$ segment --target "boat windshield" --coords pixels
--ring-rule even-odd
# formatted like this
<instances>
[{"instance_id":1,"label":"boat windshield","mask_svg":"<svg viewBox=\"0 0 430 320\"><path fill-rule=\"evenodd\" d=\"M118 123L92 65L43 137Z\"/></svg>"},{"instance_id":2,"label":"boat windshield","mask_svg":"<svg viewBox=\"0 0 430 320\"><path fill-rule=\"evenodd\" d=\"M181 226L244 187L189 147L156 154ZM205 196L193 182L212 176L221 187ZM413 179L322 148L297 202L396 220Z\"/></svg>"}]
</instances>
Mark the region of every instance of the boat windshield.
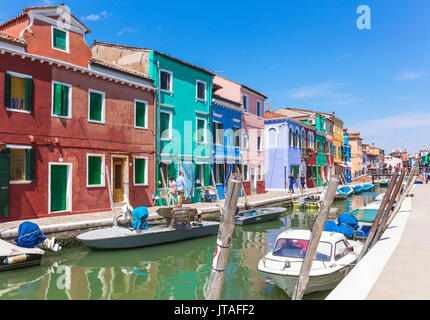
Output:
<instances>
[{"instance_id":1,"label":"boat windshield","mask_svg":"<svg viewBox=\"0 0 430 320\"><path fill-rule=\"evenodd\" d=\"M304 259L308 246L309 242L308 240L289 239L279 238L275 246L272 254L275 256L297 258ZM315 260L330 261L331 257L332 245L327 242L320 242L318 246L317 251L315 256Z\"/></svg>"}]
</instances>

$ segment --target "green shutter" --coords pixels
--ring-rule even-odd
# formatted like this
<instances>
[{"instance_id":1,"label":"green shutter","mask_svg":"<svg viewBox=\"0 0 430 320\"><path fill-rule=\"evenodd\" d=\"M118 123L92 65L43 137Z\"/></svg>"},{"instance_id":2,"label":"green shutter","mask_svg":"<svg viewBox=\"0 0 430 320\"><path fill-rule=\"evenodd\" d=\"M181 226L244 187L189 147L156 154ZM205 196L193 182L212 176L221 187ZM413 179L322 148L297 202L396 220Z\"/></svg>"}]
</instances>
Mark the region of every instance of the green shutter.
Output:
<instances>
[{"instance_id":1,"label":"green shutter","mask_svg":"<svg viewBox=\"0 0 430 320\"><path fill-rule=\"evenodd\" d=\"M62 85L57 83L55 83L54 86L54 104L53 109L54 107L53 114L57 115L61 115L62 103Z\"/></svg>"},{"instance_id":2,"label":"green shutter","mask_svg":"<svg viewBox=\"0 0 430 320\"><path fill-rule=\"evenodd\" d=\"M135 162L135 183L138 184L142 184L146 183L145 178L145 167L146 159L137 159L136 157ZM168 179L166 176L165 179Z\"/></svg>"},{"instance_id":3,"label":"green shutter","mask_svg":"<svg viewBox=\"0 0 430 320\"><path fill-rule=\"evenodd\" d=\"M53 31L54 47L59 49L66 50L66 33L62 31L55 29Z\"/></svg>"},{"instance_id":4,"label":"green shutter","mask_svg":"<svg viewBox=\"0 0 430 320\"><path fill-rule=\"evenodd\" d=\"M50 207L51 212L62 211L66 210L67 208L66 200L67 196L67 165L51 165L51 183L50 187L51 195L51 209Z\"/></svg>"},{"instance_id":5,"label":"green shutter","mask_svg":"<svg viewBox=\"0 0 430 320\"><path fill-rule=\"evenodd\" d=\"M69 116L68 111L69 105L68 107L69 97L69 87L62 85L62 102L61 111L61 115L65 116Z\"/></svg>"},{"instance_id":6,"label":"green shutter","mask_svg":"<svg viewBox=\"0 0 430 320\"><path fill-rule=\"evenodd\" d=\"M136 102L135 111L135 115L136 119L135 119L137 128L138 127L142 127L146 128L146 103Z\"/></svg>"},{"instance_id":7,"label":"green shutter","mask_svg":"<svg viewBox=\"0 0 430 320\"><path fill-rule=\"evenodd\" d=\"M4 105L7 109L8 108L10 107L11 83L11 76L7 73L5 73L5 79L4 99Z\"/></svg>"},{"instance_id":8,"label":"green shutter","mask_svg":"<svg viewBox=\"0 0 430 320\"><path fill-rule=\"evenodd\" d=\"M88 158L88 173L87 171L88 177L88 185L100 185L102 184L101 179L101 170L102 158L100 157L95 156L91 156L89 157Z\"/></svg>"},{"instance_id":9,"label":"green shutter","mask_svg":"<svg viewBox=\"0 0 430 320\"><path fill-rule=\"evenodd\" d=\"M35 150L33 149L27 149L26 152L26 161L25 165L26 171L26 180L29 181L34 181L35 165Z\"/></svg>"},{"instance_id":10,"label":"green shutter","mask_svg":"<svg viewBox=\"0 0 430 320\"><path fill-rule=\"evenodd\" d=\"M91 92L90 95L90 120L98 121L102 121L102 95L97 93Z\"/></svg>"},{"instance_id":11,"label":"green shutter","mask_svg":"<svg viewBox=\"0 0 430 320\"><path fill-rule=\"evenodd\" d=\"M204 142L205 140L205 121L203 120L198 119L197 122L197 133L198 141L196 142Z\"/></svg>"},{"instance_id":12,"label":"green shutter","mask_svg":"<svg viewBox=\"0 0 430 320\"><path fill-rule=\"evenodd\" d=\"M33 107L33 79L31 78L26 78L25 81L25 108L26 110L31 112Z\"/></svg>"},{"instance_id":13,"label":"green shutter","mask_svg":"<svg viewBox=\"0 0 430 320\"><path fill-rule=\"evenodd\" d=\"M10 157L8 152L3 152L5 153L0 153L0 216L4 217L8 217L9 199L9 193L10 167Z\"/></svg>"},{"instance_id":14,"label":"green shutter","mask_svg":"<svg viewBox=\"0 0 430 320\"><path fill-rule=\"evenodd\" d=\"M161 137L167 138L171 135L169 133L170 125L169 127L170 118L170 114L162 112L161 114L160 112L160 129Z\"/></svg>"}]
</instances>

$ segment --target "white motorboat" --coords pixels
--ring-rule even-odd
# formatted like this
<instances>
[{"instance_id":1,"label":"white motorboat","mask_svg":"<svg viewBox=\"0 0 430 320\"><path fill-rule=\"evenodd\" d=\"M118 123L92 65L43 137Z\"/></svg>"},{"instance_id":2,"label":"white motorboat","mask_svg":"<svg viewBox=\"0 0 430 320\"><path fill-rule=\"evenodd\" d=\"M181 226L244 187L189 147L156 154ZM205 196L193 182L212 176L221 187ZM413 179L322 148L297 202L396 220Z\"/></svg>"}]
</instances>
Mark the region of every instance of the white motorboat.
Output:
<instances>
[{"instance_id":1,"label":"white motorboat","mask_svg":"<svg viewBox=\"0 0 430 320\"><path fill-rule=\"evenodd\" d=\"M348 240L343 234L335 232L327 232L323 231L320 240L310 273L308 282L306 287L305 294L333 289L348 273L352 269L355 264L363 246L359 241ZM298 279L303 260L305 256L311 234L310 230L287 230L279 235L272 251L265 255L259 262L257 266L257 270L263 273L273 280L276 285L291 297Z\"/></svg>"}]
</instances>

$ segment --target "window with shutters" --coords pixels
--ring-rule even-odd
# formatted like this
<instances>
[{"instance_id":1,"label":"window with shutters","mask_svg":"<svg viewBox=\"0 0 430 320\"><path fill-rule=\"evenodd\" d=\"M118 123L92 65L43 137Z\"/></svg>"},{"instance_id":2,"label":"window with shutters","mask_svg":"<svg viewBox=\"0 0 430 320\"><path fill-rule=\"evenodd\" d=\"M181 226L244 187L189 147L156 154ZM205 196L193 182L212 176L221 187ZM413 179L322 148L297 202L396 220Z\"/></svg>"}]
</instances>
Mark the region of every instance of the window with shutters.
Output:
<instances>
[{"instance_id":1,"label":"window with shutters","mask_svg":"<svg viewBox=\"0 0 430 320\"><path fill-rule=\"evenodd\" d=\"M105 123L105 93L103 92L90 89L88 92L89 101L87 102L89 103L88 108L88 121L90 122Z\"/></svg>"},{"instance_id":2,"label":"window with shutters","mask_svg":"<svg viewBox=\"0 0 430 320\"><path fill-rule=\"evenodd\" d=\"M225 180L225 165L223 164L214 164L214 172L215 180L216 184L224 184Z\"/></svg>"},{"instance_id":3,"label":"window with shutters","mask_svg":"<svg viewBox=\"0 0 430 320\"><path fill-rule=\"evenodd\" d=\"M104 175L105 169L105 156L98 154L87 154L87 187L105 187L105 179Z\"/></svg>"},{"instance_id":4,"label":"window with shutters","mask_svg":"<svg viewBox=\"0 0 430 320\"><path fill-rule=\"evenodd\" d=\"M249 181L248 165L244 165L243 168L243 180L245 181Z\"/></svg>"},{"instance_id":5,"label":"window with shutters","mask_svg":"<svg viewBox=\"0 0 430 320\"><path fill-rule=\"evenodd\" d=\"M206 101L206 83L199 80L196 80L196 99L202 101Z\"/></svg>"},{"instance_id":6,"label":"window with shutters","mask_svg":"<svg viewBox=\"0 0 430 320\"><path fill-rule=\"evenodd\" d=\"M67 84L56 82L52 82L52 116L58 117L71 118L71 90L72 86Z\"/></svg>"},{"instance_id":7,"label":"window with shutters","mask_svg":"<svg viewBox=\"0 0 430 320\"><path fill-rule=\"evenodd\" d=\"M4 98L4 104L7 110L12 111L24 112L28 113L32 111L33 103L33 80L31 76L26 75L9 71L5 73Z\"/></svg>"},{"instance_id":8,"label":"window with shutters","mask_svg":"<svg viewBox=\"0 0 430 320\"><path fill-rule=\"evenodd\" d=\"M171 93L173 92L172 89L173 73L169 71L165 70L160 70L160 90L166 92Z\"/></svg>"},{"instance_id":9,"label":"window with shutters","mask_svg":"<svg viewBox=\"0 0 430 320\"><path fill-rule=\"evenodd\" d=\"M257 115L258 117L262 117L262 111L261 102L259 101L255 102L257 103Z\"/></svg>"},{"instance_id":10,"label":"window with shutters","mask_svg":"<svg viewBox=\"0 0 430 320\"><path fill-rule=\"evenodd\" d=\"M218 122L214 122L213 125L213 143L216 145L224 145L224 133L223 124Z\"/></svg>"},{"instance_id":11,"label":"window with shutters","mask_svg":"<svg viewBox=\"0 0 430 320\"><path fill-rule=\"evenodd\" d=\"M206 119L202 118L197 118L196 121L197 132L196 133L197 144L206 144L207 142L207 136L206 123Z\"/></svg>"},{"instance_id":12,"label":"window with shutters","mask_svg":"<svg viewBox=\"0 0 430 320\"><path fill-rule=\"evenodd\" d=\"M34 150L29 147L23 146L19 146L17 147L10 147L8 151L10 155L10 183L23 183L30 182L34 180L34 164L35 166Z\"/></svg>"},{"instance_id":13,"label":"window with shutters","mask_svg":"<svg viewBox=\"0 0 430 320\"><path fill-rule=\"evenodd\" d=\"M147 101L135 100L135 126L136 128L140 128L147 129L148 127L148 123L147 119L148 119Z\"/></svg>"},{"instance_id":14,"label":"window with shutters","mask_svg":"<svg viewBox=\"0 0 430 320\"><path fill-rule=\"evenodd\" d=\"M160 127L161 139L162 141L171 140L172 138L172 115L170 112L164 111L160 111Z\"/></svg>"},{"instance_id":15,"label":"window with shutters","mask_svg":"<svg viewBox=\"0 0 430 320\"><path fill-rule=\"evenodd\" d=\"M248 113L248 97L247 95L243 95L243 102L242 100L243 104L243 107L245 111L243 112Z\"/></svg>"},{"instance_id":16,"label":"window with shutters","mask_svg":"<svg viewBox=\"0 0 430 320\"><path fill-rule=\"evenodd\" d=\"M52 48L63 51L68 52L69 52L68 44L69 40L68 32L67 31L63 31L56 28L52 28Z\"/></svg>"},{"instance_id":17,"label":"window with shutters","mask_svg":"<svg viewBox=\"0 0 430 320\"><path fill-rule=\"evenodd\" d=\"M147 179L148 170L147 169L148 163L148 159L145 157L135 157L134 160L134 185L146 185L148 184Z\"/></svg>"}]
</instances>

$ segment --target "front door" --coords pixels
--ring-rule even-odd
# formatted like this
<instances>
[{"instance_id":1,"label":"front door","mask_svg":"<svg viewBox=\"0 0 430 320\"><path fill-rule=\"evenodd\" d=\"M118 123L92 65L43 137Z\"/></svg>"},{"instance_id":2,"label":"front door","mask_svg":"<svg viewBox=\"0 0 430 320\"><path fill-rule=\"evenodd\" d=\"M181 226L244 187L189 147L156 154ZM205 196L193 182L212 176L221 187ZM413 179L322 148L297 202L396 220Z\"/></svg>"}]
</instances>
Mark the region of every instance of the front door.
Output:
<instances>
[{"instance_id":1,"label":"front door","mask_svg":"<svg viewBox=\"0 0 430 320\"><path fill-rule=\"evenodd\" d=\"M122 202L124 199L124 191L123 170L123 160L119 159L114 159L113 162L113 201L116 202Z\"/></svg>"},{"instance_id":2,"label":"front door","mask_svg":"<svg viewBox=\"0 0 430 320\"><path fill-rule=\"evenodd\" d=\"M54 212L65 211L67 210L67 195L68 165L51 165L50 193L51 194L50 205L50 212Z\"/></svg>"},{"instance_id":3,"label":"front door","mask_svg":"<svg viewBox=\"0 0 430 320\"><path fill-rule=\"evenodd\" d=\"M255 167L251 167L251 172L250 176L251 180L251 195L253 195L257 194L257 182L256 169Z\"/></svg>"},{"instance_id":4,"label":"front door","mask_svg":"<svg viewBox=\"0 0 430 320\"><path fill-rule=\"evenodd\" d=\"M9 192L9 187L10 167L9 153L0 153L0 217L8 217Z\"/></svg>"}]
</instances>

